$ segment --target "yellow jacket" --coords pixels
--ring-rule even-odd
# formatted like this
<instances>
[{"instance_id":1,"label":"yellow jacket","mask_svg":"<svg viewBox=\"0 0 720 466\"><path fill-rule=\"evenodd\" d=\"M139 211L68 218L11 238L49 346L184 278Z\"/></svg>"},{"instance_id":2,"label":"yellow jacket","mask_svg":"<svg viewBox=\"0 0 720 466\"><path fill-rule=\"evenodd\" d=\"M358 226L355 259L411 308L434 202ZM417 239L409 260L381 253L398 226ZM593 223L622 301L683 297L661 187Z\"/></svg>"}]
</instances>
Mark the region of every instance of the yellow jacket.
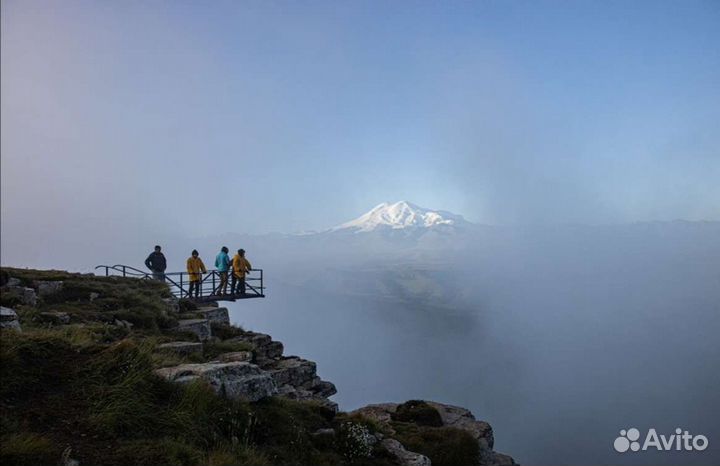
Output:
<instances>
[{"instance_id":1,"label":"yellow jacket","mask_svg":"<svg viewBox=\"0 0 720 466\"><path fill-rule=\"evenodd\" d=\"M188 271L190 281L199 281L201 278L200 272L204 273L206 272L206 268L202 260L198 257L196 258L191 256L187 261L187 273Z\"/></svg>"},{"instance_id":2,"label":"yellow jacket","mask_svg":"<svg viewBox=\"0 0 720 466\"><path fill-rule=\"evenodd\" d=\"M234 275L239 278L244 278L246 273L250 271L252 267L250 263L246 258L242 257L238 254L235 254L232 261L232 264Z\"/></svg>"}]
</instances>

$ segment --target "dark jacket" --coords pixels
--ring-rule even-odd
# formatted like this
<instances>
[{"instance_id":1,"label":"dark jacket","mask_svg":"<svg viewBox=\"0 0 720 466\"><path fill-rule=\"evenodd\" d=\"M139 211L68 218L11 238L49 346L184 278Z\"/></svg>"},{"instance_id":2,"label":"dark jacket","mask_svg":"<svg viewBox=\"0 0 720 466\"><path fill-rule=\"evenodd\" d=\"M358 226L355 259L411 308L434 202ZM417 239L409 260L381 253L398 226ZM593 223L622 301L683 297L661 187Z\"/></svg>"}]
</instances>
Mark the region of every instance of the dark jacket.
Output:
<instances>
[{"instance_id":1,"label":"dark jacket","mask_svg":"<svg viewBox=\"0 0 720 466\"><path fill-rule=\"evenodd\" d=\"M162 252L155 252L153 251L147 258L145 261L145 265L152 271L157 272L164 272L166 268L166 261L165 257Z\"/></svg>"}]
</instances>

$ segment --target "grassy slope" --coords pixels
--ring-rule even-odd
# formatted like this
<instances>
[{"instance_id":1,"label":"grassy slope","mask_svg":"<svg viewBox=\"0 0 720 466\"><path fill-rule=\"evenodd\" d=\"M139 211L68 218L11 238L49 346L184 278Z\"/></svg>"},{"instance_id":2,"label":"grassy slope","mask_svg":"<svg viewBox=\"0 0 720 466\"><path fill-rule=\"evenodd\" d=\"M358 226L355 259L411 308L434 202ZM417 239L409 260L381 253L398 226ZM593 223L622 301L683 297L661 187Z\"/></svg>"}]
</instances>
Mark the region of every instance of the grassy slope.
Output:
<instances>
[{"instance_id":1,"label":"grassy slope","mask_svg":"<svg viewBox=\"0 0 720 466\"><path fill-rule=\"evenodd\" d=\"M348 426L356 424L372 432L379 428L367 420L334 413L316 404L273 398L250 404L220 397L202 383L181 387L156 376L153 369L188 361L198 362L216 356L219 352L252 349L224 342L206 343L203 354L186 359L156 352L158 343L179 339L192 340L194 336L172 332L175 321L162 299L169 296L166 286L149 280L98 277L54 271L3 269L1 273L20 279L24 286L34 287L36 280L64 280L63 291L39 300L36 307L20 305L17 296L4 292L0 298L2 305L14 308L20 316L24 332L2 331L0 341L0 464L61 464L63 456L80 460L81 464L108 465L135 464L221 465L244 464L390 464L386 454L376 446L366 458ZM453 445L467 440L445 435L442 429L405 424L398 431L416 448L430 454L435 463L447 464L445 444L454 455ZM71 317L70 325L54 326L42 321L40 313L51 310L67 312ZM333 437L310 435L322 428L334 428L338 434ZM132 330L114 324L116 318L134 323ZM219 333L230 336L240 329L224 327Z\"/></svg>"}]
</instances>

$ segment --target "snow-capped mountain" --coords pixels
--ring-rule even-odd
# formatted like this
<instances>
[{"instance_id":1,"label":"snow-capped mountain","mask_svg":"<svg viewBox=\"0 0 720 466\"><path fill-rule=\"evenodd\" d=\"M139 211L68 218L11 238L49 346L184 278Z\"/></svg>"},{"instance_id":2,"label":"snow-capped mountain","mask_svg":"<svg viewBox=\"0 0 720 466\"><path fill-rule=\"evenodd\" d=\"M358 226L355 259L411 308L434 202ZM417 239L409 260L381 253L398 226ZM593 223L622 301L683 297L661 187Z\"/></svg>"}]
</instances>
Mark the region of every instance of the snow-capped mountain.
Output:
<instances>
[{"instance_id":1,"label":"snow-capped mountain","mask_svg":"<svg viewBox=\"0 0 720 466\"><path fill-rule=\"evenodd\" d=\"M329 230L335 232L342 231L358 233L391 230L423 230L459 227L471 224L460 215L440 210L433 210L418 206L406 201L402 201L394 203L382 203L363 215L355 219L337 226Z\"/></svg>"}]
</instances>

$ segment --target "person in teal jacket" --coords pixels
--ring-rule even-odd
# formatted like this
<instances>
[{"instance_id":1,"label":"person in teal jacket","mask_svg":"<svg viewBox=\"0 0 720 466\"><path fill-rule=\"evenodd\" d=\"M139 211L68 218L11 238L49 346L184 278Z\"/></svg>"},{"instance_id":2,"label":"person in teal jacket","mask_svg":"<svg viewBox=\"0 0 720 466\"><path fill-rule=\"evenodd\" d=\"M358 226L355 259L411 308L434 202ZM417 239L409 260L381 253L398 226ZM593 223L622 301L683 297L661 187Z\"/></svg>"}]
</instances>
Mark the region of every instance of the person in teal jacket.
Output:
<instances>
[{"instance_id":1,"label":"person in teal jacket","mask_svg":"<svg viewBox=\"0 0 720 466\"><path fill-rule=\"evenodd\" d=\"M228 254L229 250L227 247L223 246L220 251L217 255L215 261L215 266L219 273L220 277L220 284L216 290L215 294L218 295L222 294L223 295L227 294L228 278L228 272L231 262Z\"/></svg>"}]
</instances>

